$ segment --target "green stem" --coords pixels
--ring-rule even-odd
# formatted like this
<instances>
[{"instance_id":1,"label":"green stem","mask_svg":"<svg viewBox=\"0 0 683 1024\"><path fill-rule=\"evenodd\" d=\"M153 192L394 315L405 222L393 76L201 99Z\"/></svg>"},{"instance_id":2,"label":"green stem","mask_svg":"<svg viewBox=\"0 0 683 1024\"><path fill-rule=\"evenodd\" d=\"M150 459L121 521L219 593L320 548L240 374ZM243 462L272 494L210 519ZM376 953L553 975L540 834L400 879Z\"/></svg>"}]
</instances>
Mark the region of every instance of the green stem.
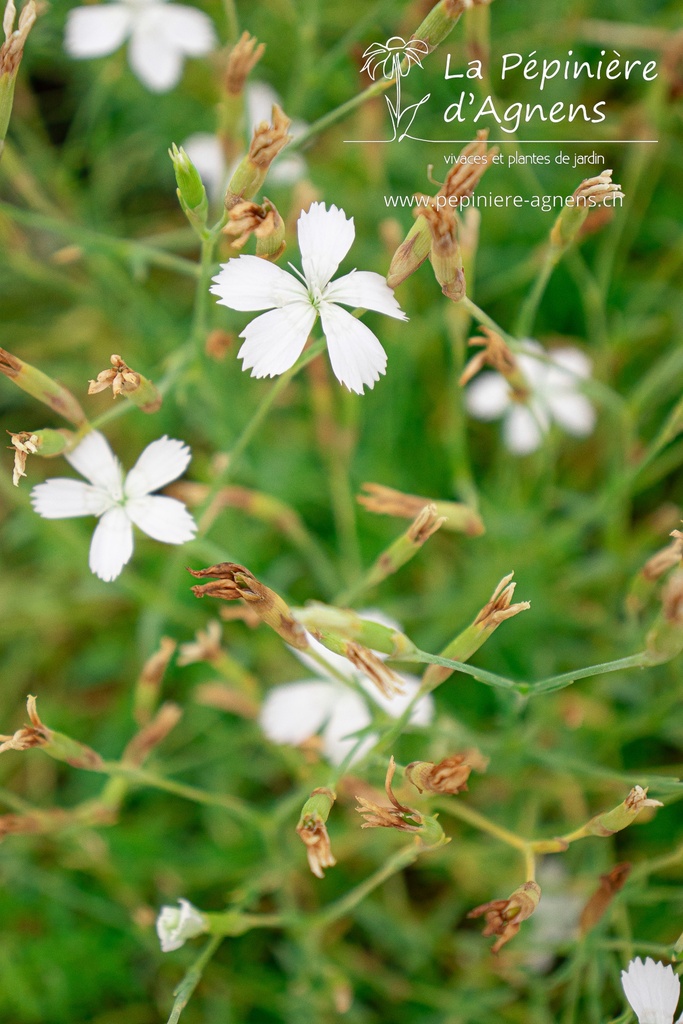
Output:
<instances>
[{"instance_id":1,"label":"green stem","mask_svg":"<svg viewBox=\"0 0 683 1024\"><path fill-rule=\"evenodd\" d=\"M200 955L186 973L182 981L174 992L175 1000L167 1024L178 1024L182 1012L186 1007L202 976L204 970L224 939L222 935L212 936Z\"/></svg>"},{"instance_id":2,"label":"green stem","mask_svg":"<svg viewBox=\"0 0 683 1024\"><path fill-rule=\"evenodd\" d=\"M380 95L394 84L395 78L386 79L382 78L354 97L315 121L309 128L290 143L287 148L287 153L291 153L304 147L319 134L347 116L370 99Z\"/></svg>"},{"instance_id":3,"label":"green stem","mask_svg":"<svg viewBox=\"0 0 683 1024\"><path fill-rule=\"evenodd\" d=\"M223 0L226 19L228 26L228 42L235 43L238 41L240 33L239 22L235 0Z\"/></svg>"},{"instance_id":4,"label":"green stem","mask_svg":"<svg viewBox=\"0 0 683 1024\"><path fill-rule=\"evenodd\" d=\"M550 248L545 253L543 262L528 294L521 307L518 318L515 333L518 338L528 337L533 328L540 303L551 275L557 263L556 250Z\"/></svg>"},{"instance_id":5,"label":"green stem","mask_svg":"<svg viewBox=\"0 0 683 1024\"><path fill-rule=\"evenodd\" d=\"M415 840L410 846L399 849L394 855L387 860L383 866L343 897L321 911L309 917L306 923L310 929L323 929L348 914L368 895L389 878L411 864L427 849Z\"/></svg>"},{"instance_id":6,"label":"green stem","mask_svg":"<svg viewBox=\"0 0 683 1024\"><path fill-rule=\"evenodd\" d=\"M438 802L436 806L442 811L459 819L471 825L477 830L491 835L507 845L523 852L526 857L530 847L529 842L511 831L491 821L458 799Z\"/></svg>"}]
</instances>

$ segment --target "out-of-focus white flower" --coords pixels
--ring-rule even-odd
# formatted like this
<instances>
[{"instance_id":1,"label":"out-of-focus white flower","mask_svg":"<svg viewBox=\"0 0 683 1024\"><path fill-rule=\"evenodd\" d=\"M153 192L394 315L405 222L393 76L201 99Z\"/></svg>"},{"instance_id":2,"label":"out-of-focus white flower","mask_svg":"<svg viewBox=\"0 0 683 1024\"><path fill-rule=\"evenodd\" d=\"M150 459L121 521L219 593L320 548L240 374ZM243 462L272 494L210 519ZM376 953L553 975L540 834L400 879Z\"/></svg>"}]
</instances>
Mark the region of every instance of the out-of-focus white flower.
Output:
<instances>
[{"instance_id":1,"label":"out-of-focus white flower","mask_svg":"<svg viewBox=\"0 0 683 1024\"><path fill-rule=\"evenodd\" d=\"M181 947L187 939L193 938L207 931L209 927L204 916L187 900L180 898L178 902L180 907L163 906L157 918L156 927L161 946L162 953L173 951Z\"/></svg>"},{"instance_id":2,"label":"out-of-focus white flower","mask_svg":"<svg viewBox=\"0 0 683 1024\"><path fill-rule=\"evenodd\" d=\"M494 372L487 372L478 376L466 390L466 406L471 415L482 420L504 419L503 433L506 446L516 455L525 455L538 449L553 420L566 432L577 437L587 437L594 429L596 418L595 410L588 399L579 389L581 380L590 377L591 362L580 350L571 347L561 348L548 353L535 341L525 340L521 351L514 354L531 392L526 402L514 399L511 388L503 376Z\"/></svg>"},{"instance_id":3,"label":"out-of-focus white flower","mask_svg":"<svg viewBox=\"0 0 683 1024\"><path fill-rule=\"evenodd\" d=\"M182 442L165 436L148 445L124 480L123 471L104 436L92 430L65 459L90 482L55 477L35 487L31 493L31 501L36 512L45 518L56 519L93 515L99 517L90 548L89 565L92 572L105 581L115 580L133 553L133 523L153 539L172 544L181 544L193 539L197 526L181 501L151 493L179 477L192 459L190 449Z\"/></svg>"},{"instance_id":4,"label":"out-of-focus white flower","mask_svg":"<svg viewBox=\"0 0 683 1024\"><path fill-rule=\"evenodd\" d=\"M649 957L644 962L639 958L630 961L627 971L622 971L621 975L622 985L628 1001L637 1017L639 1024L672 1024L680 993L680 983L671 966L656 962ZM683 1022L683 1014L677 1023Z\"/></svg>"},{"instance_id":5,"label":"out-of-focus white flower","mask_svg":"<svg viewBox=\"0 0 683 1024\"><path fill-rule=\"evenodd\" d=\"M68 54L76 58L93 58L107 55L118 49L126 39L130 39L128 55L131 67L143 84L152 91L160 93L170 90L180 81L184 58L202 56L214 49L217 43L214 27L208 15L192 7L158 0L123 0L123 2L107 2L78 7L69 12L66 27L65 47Z\"/></svg>"},{"instance_id":6,"label":"out-of-focus white flower","mask_svg":"<svg viewBox=\"0 0 683 1024\"><path fill-rule=\"evenodd\" d=\"M318 679L284 684L273 688L266 697L260 715L260 724L267 737L276 743L297 745L317 734L321 734L324 755L332 764L339 765L358 743L352 763L362 758L378 739L376 733L369 733L359 741L359 737L351 735L369 727L372 721L370 708L373 702L395 719L400 716L419 688L419 679L409 675L400 675L405 691L390 698L383 695L372 681L355 670L347 659L330 651L309 635L311 648L331 666L329 674L322 670L320 663L303 652L294 651L301 661L319 675ZM411 725L426 726L431 722L435 710L432 698L425 695L414 707L410 719ZM398 629L396 624L379 613L362 611L362 617ZM361 687L364 696L339 680L339 674Z\"/></svg>"},{"instance_id":7,"label":"out-of-focus white flower","mask_svg":"<svg viewBox=\"0 0 683 1024\"><path fill-rule=\"evenodd\" d=\"M212 200L217 202L225 192L227 184L239 161L235 161L230 168L226 163L225 156L220 141L216 135L206 132L198 132L187 138L183 144L183 148L197 169ZM255 82L246 85L245 96L249 140L258 124L271 121L273 105L282 106L281 98L267 83ZM268 172L268 183L286 186L293 185L307 174L307 163L299 153L288 154L286 149L277 156ZM304 132L307 126L305 122L294 118L288 130L293 139Z\"/></svg>"},{"instance_id":8,"label":"out-of-focus white flower","mask_svg":"<svg viewBox=\"0 0 683 1024\"><path fill-rule=\"evenodd\" d=\"M308 211L301 214L298 223L298 237L303 269L300 279L272 263L254 256L242 255L223 264L211 290L221 304L240 311L269 310L248 324L239 336L245 339L238 356L255 377L276 376L290 368L299 357L316 320L320 316L332 367L337 379L351 391L362 394L364 386L372 388L386 368L387 354L372 331L338 304L370 309L401 320L407 319L383 276L373 272L354 271L334 281L332 276L350 249L355 236L354 221L334 205L328 210L324 203L313 203Z\"/></svg>"}]
</instances>

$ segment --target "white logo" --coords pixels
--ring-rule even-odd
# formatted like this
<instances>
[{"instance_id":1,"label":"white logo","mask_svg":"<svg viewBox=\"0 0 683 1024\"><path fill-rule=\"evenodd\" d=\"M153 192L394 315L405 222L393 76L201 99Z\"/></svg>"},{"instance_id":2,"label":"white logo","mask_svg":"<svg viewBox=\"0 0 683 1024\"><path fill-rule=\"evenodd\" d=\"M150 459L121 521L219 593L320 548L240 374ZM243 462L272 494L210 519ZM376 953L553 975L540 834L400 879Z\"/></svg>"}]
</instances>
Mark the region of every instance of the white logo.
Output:
<instances>
[{"instance_id":1,"label":"white logo","mask_svg":"<svg viewBox=\"0 0 683 1024\"><path fill-rule=\"evenodd\" d=\"M402 79L407 76L413 65L417 65L422 68L421 58L429 54L429 46L421 39L411 39L407 42L401 37L393 36L384 43L373 43L363 53L365 61L361 71L367 70L373 82L380 71L383 78L388 80L388 85L394 82L396 89L395 103L387 96L385 97L391 118L393 133L392 138L386 141L403 140L408 134L419 107L429 99L429 93L418 102L402 107Z\"/></svg>"}]
</instances>

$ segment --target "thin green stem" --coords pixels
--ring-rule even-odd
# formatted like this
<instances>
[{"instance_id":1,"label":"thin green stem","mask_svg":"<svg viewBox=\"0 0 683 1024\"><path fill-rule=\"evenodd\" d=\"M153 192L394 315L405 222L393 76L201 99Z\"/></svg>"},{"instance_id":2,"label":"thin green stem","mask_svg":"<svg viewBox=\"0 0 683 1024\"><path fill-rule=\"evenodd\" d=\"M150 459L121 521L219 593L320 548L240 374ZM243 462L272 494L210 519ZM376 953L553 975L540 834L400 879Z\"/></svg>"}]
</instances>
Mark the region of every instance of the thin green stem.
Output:
<instances>
[{"instance_id":1,"label":"thin green stem","mask_svg":"<svg viewBox=\"0 0 683 1024\"><path fill-rule=\"evenodd\" d=\"M228 42L235 43L238 41L240 33L239 20L235 0L223 0L226 19L228 27Z\"/></svg>"},{"instance_id":2,"label":"thin green stem","mask_svg":"<svg viewBox=\"0 0 683 1024\"><path fill-rule=\"evenodd\" d=\"M321 117L310 125L308 129L291 142L287 148L287 153L302 149L318 135L325 130L343 119L370 99L380 95L394 84L395 78L381 78L357 95Z\"/></svg>"},{"instance_id":3,"label":"thin green stem","mask_svg":"<svg viewBox=\"0 0 683 1024\"><path fill-rule=\"evenodd\" d=\"M533 328L540 303L547 286L548 282L557 262L555 249L549 248L545 252L543 261L531 288L520 310L515 330L516 337L523 338L529 336Z\"/></svg>"},{"instance_id":4,"label":"thin green stem","mask_svg":"<svg viewBox=\"0 0 683 1024\"><path fill-rule=\"evenodd\" d=\"M530 846L529 842L515 833L491 821L469 806L462 801L457 799L446 801L441 801L436 805L439 810L463 821L480 831L493 836L502 842L524 853L526 857Z\"/></svg>"},{"instance_id":5,"label":"thin green stem","mask_svg":"<svg viewBox=\"0 0 683 1024\"><path fill-rule=\"evenodd\" d=\"M421 845L418 841L414 841L411 845L400 849L386 861L384 865L347 894L324 909L308 918L306 926L315 929L323 929L348 914L367 896L389 878L414 862L427 848Z\"/></svg>"},{"instance_id":6,"label":"thin green stem","mask_svg":"<svg viewBox=\"0 0 683 1024\"><path fill-rule=\"evenodd\" d=\"M205 968L223 941L223 936L217 935L211 937L201 954L188 970L181 982L174 992L174 1003L167 1024L177 1024L183 1011L186 1007L194 991L201 979Z\"/></svg>"}]
</instances>

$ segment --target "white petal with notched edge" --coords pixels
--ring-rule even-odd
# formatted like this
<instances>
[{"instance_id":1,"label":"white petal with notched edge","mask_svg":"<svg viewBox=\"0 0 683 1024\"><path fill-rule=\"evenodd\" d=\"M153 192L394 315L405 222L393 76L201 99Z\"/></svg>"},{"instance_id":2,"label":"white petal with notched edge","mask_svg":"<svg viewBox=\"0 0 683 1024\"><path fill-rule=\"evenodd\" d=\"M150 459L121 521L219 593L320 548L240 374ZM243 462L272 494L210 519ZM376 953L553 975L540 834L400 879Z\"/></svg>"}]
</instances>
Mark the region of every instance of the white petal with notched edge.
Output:
<instances>
[{"instance_id":1,"label":"white petal with notched edge","mask_svg":"<svg viewBox=\"0 0 683 1024\"><path fill-rule=\"evenodd\" d=\"M628 970L621 973L622 985L627 998L638 1019L639 1024L672 1024L680 993L680 982L670 965L665 965L648 957L644 964L639 957L629 963Z\"/></svg>"},{"instance_id":2,"label":"white petal with notched edge","mask_svg":"<svg viewBox=\"0 0 683 1024\"><path fill-rule=\"evenodd\" d=\"M384 277L377 273L354 270L349 274L330 283L325 292L326 301L379 312L397 319L406 320L408 319L395 298L392 289L388 286Z\"/></svg>"},{"instance_id":3,"label":"white petal with notched edge","mask_svg":"<svg viewBox=\"0 0 683 1024\"><path fill-rule=\"evenodd\" d=\"M64 478L53 478L34 487L31 493L31 500L34 510L44 518L54 519L78 517L90 515L99 516L113 504L111 496L104 490L81 481Z\"/></svg>"},{"instance_id":4,"label":"white petal with notched edge","mask_svg":"<svg viewBox=\"0 0 683 1024\"><path fill-rule=\"evenodd\" d=\"M251 376L259 378L267 376L272 377L282 373L294 365L303 350L316 318L315 309L310 304L299 301L277 309L274 309L262 314L247 325L240 335L245 340L238 353L238 358L243 360L243 369L252 369Z\"/></svg>"},{"instance_id":5,"label":"white petal with notched edge","mask_svg":"<svg viewBox=\"0 0 683 1024\"><path fill-rule=\"evenodd\" d=\"M94 58L111 54L122 45L131 30L133 19L132 9L125 3L112 3L76 8L68 12L67 19L65 41L65 49L70 56L77 58Z\"/></svg>"},{"instance_id":6,"label":"white petal with notched edge","mask_svg":"<svg viewBox=\"0 0 683 1024\"><path fill-rule=\"evenodd\" d=\"M362 395L364 385L373 388L375 383L386 370L387 356L378 339L368 327L345 310L331 303L323 302L320 307L322 327L326 337L331 365L337 379L351 391Z\"/></svg>"},{"instance_id":7,"label":"white petal with notched edge","mask_svg":"<svg viewBox=\"0 0 683 1024\"><path fill-rule=\"evenodd\" d=\"M302 283L285 270L259 257L248 255L242 255L225 263L219 274L212 279L214 283L210 290L212 294L219 296L218 303L240 311L255 311L282 307L291 302L302 301L309 302L308 292Z\"/></svg>"},{"instance_id":8,"label":"white petal with notched edge","mask_svg":"<svg viewBox=\"0 0 683 1024\"><path fill-rule=\"evenodd\" d=\"M324 203L313 202L307 212L302 213L299 219L297 228L304 275L310 286L324 289L341 262L348 253L355 238L355 230L353 218L347 218L344 212L333 205L327 210Z\"/></svg>"},{"instance_id":9,"label":"white petal with notched edge","mask_svg":"<svg viewBox=\"0 0 683 1024\"><path fill-rule=\"evenodd\" d=\"M131 558L133 551L133 537L132 524L125 510L120 506L114 506L102 516L94 532L91 543L89 558L89 565L92 572L107 583L114 580Z\"/></svg>"},{"instance_id":10,"label":"white petal with notched edge","mask_svg":"<svg viewBox=\"0 0 683 1024\"><path fill-rule=\"evenodd\" d=\"M119 500L123 494L123 474L122 467L112 451L105 437L100 432L92 430L88 432L83 439L72 452L65 454L66 461L92 484L107 491L114 500Z\"/></svg>"},{"instance_id":11,"label":"white petal with notched edge","mask_svg":"<svg viewBox=\"0 0 683 1024\"><path fill-rule=\"evenodd\" d=\"M127 497L134 498L149 494L170 483L184 473L191 459L191 451L183 442L163 436L146 447L126 477L124 490Z\"/></svg>"},{"instance_id":12,"label":"white petal with notched edge","mask_svg":"<svg viewBox=\"0 0 683 1024\"><path fill-rule=\"evenodd\" d=\"M183 503L170 497L155 495L149 495L126 501L125 510L130 519L136 526L153 539L170 544L181 544L192 540L197 530L195 522Z\"/></svg>"}]
</instances>

